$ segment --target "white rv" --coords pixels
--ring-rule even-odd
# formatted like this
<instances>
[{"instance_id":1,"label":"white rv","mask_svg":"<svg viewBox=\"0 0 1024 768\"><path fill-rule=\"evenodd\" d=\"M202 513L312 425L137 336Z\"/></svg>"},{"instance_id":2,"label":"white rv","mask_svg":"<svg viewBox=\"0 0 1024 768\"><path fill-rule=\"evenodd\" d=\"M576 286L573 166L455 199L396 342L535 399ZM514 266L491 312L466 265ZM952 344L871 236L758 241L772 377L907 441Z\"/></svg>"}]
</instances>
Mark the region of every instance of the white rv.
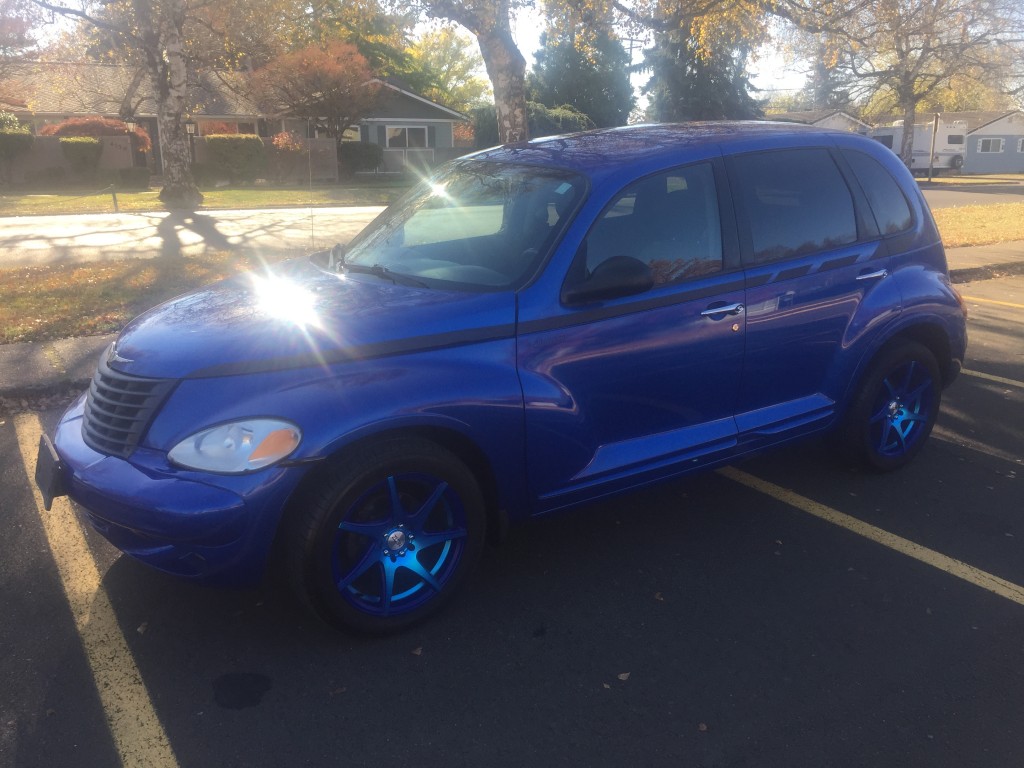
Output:
<instances>
[{"instance_id":1,"label":"white rv","mask_svg":"<svg viewBox=\"0 0 1024 768\"><path fill-rule=\"evenodd\" d=\"M936 169L952 169L957 170L963 167L966 148L967 123L962 120L944 120L940 119L935 134L933 161L932 167ZM932 146L933 121L914 125L914 131L911 170L923 172L929 168L929 156ZM875 128L868 135L899 154L902 142L904 127L902 121L897 121L890 126Z\"/></svg>"}]
</instances>

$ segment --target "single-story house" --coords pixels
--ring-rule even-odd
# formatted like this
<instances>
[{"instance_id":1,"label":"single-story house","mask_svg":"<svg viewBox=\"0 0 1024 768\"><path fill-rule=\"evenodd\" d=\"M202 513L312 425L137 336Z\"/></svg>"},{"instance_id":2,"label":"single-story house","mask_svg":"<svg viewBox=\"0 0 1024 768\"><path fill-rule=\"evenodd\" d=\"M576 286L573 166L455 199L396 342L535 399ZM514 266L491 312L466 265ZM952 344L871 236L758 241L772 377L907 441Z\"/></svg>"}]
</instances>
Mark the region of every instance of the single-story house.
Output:
<instances>
[{"instance_id":1,"label":"single-story house","mask_svg":"<svg viewBox=\"0 0 1024 768\"><path fill-rule=\"evenodd\" d=\"M34 130L70 117L91 116L116 117L130 115L152 137L153 148L147 157L135 157L134 164L146 164L158 175L160 166L156 105L148 77L140 69L126 66L92 63L31 62L21 66L16 76L5 84L5 108ZM382 89L376 110L347 132L343 140L371 142L385 147L382 171L397 172L441 163L467 151L454 145L455 124L468 121L464 115L414 93L395 81L376 79L368 82ZM196 124L198 137L214 133L253 133L266 138L286 129L314 142L318 138L316 130L308 121L264 115L247 93L243 72L210 71L196 74L189 82L190 117ZM337 179L337 162L324 157L311 164L316 180ZM319 155L335 142L321 138Z\"/></svg>"},{"instance_id":2,"label":"single-story house","mask_svg":"<svg viewBox=\"0 0 1024 768\"><path fill-rule=\"evenodd\" d=\"M938 113L938 129L935 136L935 160L956 158L956 163L941 162L936 166L958 168L965 174L1024 173L1024 113L1019 110L1005 111L971 111ZM918 112L915 126L914 151L916 168L926 168L931 148L935 113ZM880 127L873 130L871 135L897 152L903 121L895 116L878 120Z\"/></svg>"},{"instance_id":3,"label":"single-story house","mask_svg":"<svg viewBox=\"0 0 1024 768\"><path fill-rule=\"evenodd\" d=\"M968 127L964 157L963 172L973 174L1008 173L1024 173L1024 112L1015 110L1003 113L942 113L942 118L964 120Z\"/></svg>"},{"instance_id":4,"label":"single-story house","mask_svg":"<svg viewBox=\"0 0 1024 768\"><path fill-rule=\"evenodd\" d=\"M783 122L793 122L825 128L842 130L864 134L872 128L869 124L841 110L827 109L825 110L782 112L766 115L767 120Z\"/></svg>"}]
</instances>

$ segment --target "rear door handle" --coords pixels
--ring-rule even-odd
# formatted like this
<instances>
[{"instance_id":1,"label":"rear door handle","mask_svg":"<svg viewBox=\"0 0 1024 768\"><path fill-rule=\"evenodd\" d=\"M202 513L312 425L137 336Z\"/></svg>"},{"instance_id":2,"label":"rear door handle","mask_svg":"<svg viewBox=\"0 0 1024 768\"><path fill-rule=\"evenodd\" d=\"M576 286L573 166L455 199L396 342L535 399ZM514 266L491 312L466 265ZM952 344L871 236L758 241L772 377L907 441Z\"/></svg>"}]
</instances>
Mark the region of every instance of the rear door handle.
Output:
<instances>
[{"instance_id":1,"label":"rear door handle","mask_svg":"<svg viewBox=\"0 0 1024 768\"><path fill-rule=\"evenodd\" d=\"M879 279L883 279L889 276L889 273L887 269L882 269L877 271L869 273L861 274L856 277L856 281L861 281Z\"/></svg>"},{"instance_id":2,"label":"rear door handle","mask_svg":"<svg viewBox=\"0 0 1024 768\"><path fill-rule=\"evenodd\" d=\"M719 315L737 315L745 312L745 307L743 303L734 303L716 307L711 307L701 312L701 315L707 317Z\"/></svg>"}]
</instances>

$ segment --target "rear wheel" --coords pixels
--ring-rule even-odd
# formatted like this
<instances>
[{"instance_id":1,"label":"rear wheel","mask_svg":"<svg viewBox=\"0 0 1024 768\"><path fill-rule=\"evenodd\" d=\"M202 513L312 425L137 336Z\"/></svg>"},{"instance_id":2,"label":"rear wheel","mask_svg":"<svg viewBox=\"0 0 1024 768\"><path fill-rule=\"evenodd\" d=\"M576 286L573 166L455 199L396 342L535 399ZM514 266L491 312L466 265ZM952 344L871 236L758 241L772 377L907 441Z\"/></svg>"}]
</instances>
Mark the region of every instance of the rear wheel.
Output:
<instances>
[{"instance_id":1,"label":"rear wheel","mask_svg":"<svg viewBox=\"0 0 1024 768\"><path fill-rule=\"evenodd\" d=\"M380 633L403 629L438 610L453 594L479 561L483 547L486 520L481 492L473 475L457 457L438 445L418 438L401 438L372 445L340 466L340 470L304 499L289 543L288 560L293 582L301 597L325 620L333 625L364 632Z\"/></svg>"},{"instance_id":2,"label":"rear wheel","mask_svg":"<svg viewBox=\"0 0 1024 768\"><path fill-rule=\"evenodd\" d=\"M916 342L907 341L883 351L872 365L846 418L843 431L844 441L855 457L872 468L883 471L895 470L909 463L922 448L933 427L938 413L941 395L941 381L937 361L928 348Z\"/></svg>"}]
</instances>

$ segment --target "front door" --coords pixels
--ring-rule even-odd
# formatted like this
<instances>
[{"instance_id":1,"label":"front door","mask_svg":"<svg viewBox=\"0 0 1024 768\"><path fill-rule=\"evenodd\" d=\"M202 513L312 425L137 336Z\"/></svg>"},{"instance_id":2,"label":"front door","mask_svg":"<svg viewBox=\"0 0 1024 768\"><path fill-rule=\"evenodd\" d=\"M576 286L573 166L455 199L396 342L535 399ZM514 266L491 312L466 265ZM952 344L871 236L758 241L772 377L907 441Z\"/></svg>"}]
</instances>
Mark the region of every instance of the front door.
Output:
<instances>
[{"instance_id":1,"label":"front door","mask_svg":"<svg viewBox=\"0 0 1024 768\"><path fill-rule=\"evenodd\" d=\"M723 248L720 184L722 170L717 161L699 163L643 179L625 188L595 221L576 256L567 285L599 272L604 261L629 257L647 264L655 283L650 290L622 298L563 305L545 314L525 310L520 317L518 361L525 398L528 466L531 491L540 501L540 513L604 493L617 491L703 463L731 448L737 439L733 414L742 368L744 340L744 286L732 246Z\"/></svg>"}]
</instances>

